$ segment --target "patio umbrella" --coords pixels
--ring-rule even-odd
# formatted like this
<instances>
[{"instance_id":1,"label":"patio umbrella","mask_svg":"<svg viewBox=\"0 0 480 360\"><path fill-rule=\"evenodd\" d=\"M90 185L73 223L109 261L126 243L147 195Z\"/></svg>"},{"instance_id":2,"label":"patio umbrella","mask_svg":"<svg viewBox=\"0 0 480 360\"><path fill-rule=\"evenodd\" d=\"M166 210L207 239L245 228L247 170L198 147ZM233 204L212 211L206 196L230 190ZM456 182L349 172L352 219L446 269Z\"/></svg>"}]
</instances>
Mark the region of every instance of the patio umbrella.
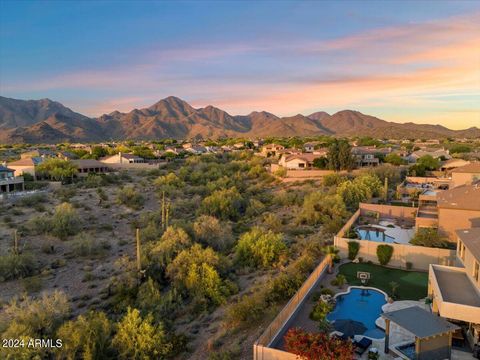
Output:
<instances>
[{"instance_id":1,"label":"patio umbrella","mask_svg":"<svg viewBox=\"0 0 480 360\"><path fill-rule=\"evenodd\" d=\"M334 325L333 323L335 330L336 330L344 334L344 336L348 337L352 337L355 335L359 335L364 333L367 329L362 322L357 321L349 319L337 319L339 320L335 320Z\"/></svg>"}]
</instances>

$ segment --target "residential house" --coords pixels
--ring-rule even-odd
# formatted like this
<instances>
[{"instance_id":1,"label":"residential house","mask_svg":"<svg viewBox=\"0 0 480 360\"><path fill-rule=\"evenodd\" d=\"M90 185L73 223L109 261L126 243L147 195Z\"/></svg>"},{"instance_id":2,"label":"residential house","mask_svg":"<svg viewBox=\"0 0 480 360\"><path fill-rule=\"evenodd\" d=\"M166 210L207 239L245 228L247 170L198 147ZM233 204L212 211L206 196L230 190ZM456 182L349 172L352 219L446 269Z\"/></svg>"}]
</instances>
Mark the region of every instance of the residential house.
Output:
<instances>
[{"instance_id":1,"label":"residential house","mask_svg":"<svg viewBox=\"0 0 480 360\"><path fill-rule=\"evenodd\" d=\"M352 153L355 158L357 167L374 166L379 165L380 161L378 155L380 154L384 156L390 153L393 150L390 148L378 148L374 146L357 146L352 148Z\"/></svg>"},{"instance_id":2,"label":"residential house","mask_svg":"<svg viewBox=\"0 0 480 360\"><path fill-rule=\"evenodd\" d=\"M408 162L412 163L416 163L416 161L420 158L424 156L429 155L436 159L440 158L447 159L447 160L452 158L449 153L449 150L443 149L432 149L418 150L411 153L407 158Z\"/></svg>"},{"instance_id":3,"label":"residential house","mask_svg":"<svg viewBox=\"0 0 480 360\"><path fill-rule=\"evenodd\" d=\"M471 184L479 180L480 180L480 162L473 162L462 166L458 167L452 170L451 177L452 187L456 187L458 186Z\"/></svg>"},{"instance_id":4,"label":"residential house","mask_svg":"<svg viewBox=\"0 0 480 360\"><path fill-rule=\"evenodd\" d=\"M453 242L455 238L455 231L458 229L466 229L474 227L480 227L480 182L470 185L464 185L440 192L436 196L438 215L438 228L440 233L448 237Z\"/></svg>"},{"instance_id":5,"label":"residential house","mask_svg":"<svg viewBox=\"0 0 480 360\"><path fill-rule=\"evenodd\" d=\"M467 341L472 345L480 343L480 226L475 228L457 229L454 233L457 244L456 256L461 266L443 266L434 264L430 264L428 286L428 294L432 301L432 312L440 316L458 324L463 328L467 336ZM463 336L460 332L457 336L461 339Z\"/></svg>"},{"instance_id":6,"label":"residential house","mask_svg":"<svg viewBox=\"0 0 480 360\"><path fill-rule=\"evenodd\" d=\"M317 155L310 153L305 153L301 154L282 154L279 161L279 165L289 170L302 170L309 169L313 167L313 163L316 158L322 157L321 155Z\"/></svg>"},{"instance_id":7,"label":"residential house","mask_svg":"<svg viewBox=\"0 0 480 360\"><path fill-rule=\"evenodd\" d=\"M269 156L275 157L279 155L279 153L285 149L285 147L281 145L272 143L273 144L268 144L262 147L261 154L266 157L271 157Z\"/></svg>"},{"instance_id":8,"label":"residential house","mask_svg":"<svg viewBox=\"0 0 480 360\"><path fill-rule=\"evenodd\" d=\"M452 159L442 162L442 164L440 170L446 172L450 172L454 169L470 164L470 162L462 159L452 158Z\"/></svg>"},{"instance_id":9,"label":"residential house","mask_svg":"<svg viewBox=\"0 0 480 360\"><path fill-rule=\"evenodd\" d=\"M18 176L24 175L25 174L29 174L35 178L36 176L36 167L44 161L44 157L28 157L26 158L22 158L19 160L8 163L8 168L13 169Z\"/></svg>"},{"instance_id":10,"label":"residential house","mask_svg":"<svg viewBox=\"0 0 480 360\"><path fill-rule=\"evenodd\" d=\"M20 190L24 190L24 180L22 176L14 176L15 170L7 167L3 164L0 164L0 193L7 193Z\"/></svg>"},{"instance_id":11,"label":"residential house","mask_svg":"<svg viewBox=\"0 0 480 360\"><path fill-rule=\"evenodd\" d=\"M77 176L82 177L88 176L88 174L106 174L109 170L108 166L104 163L93 159L80 159L78 160L73 160L70 162L77 167L78 171Z\"/></svg>"},{"instance_id":12,"label":"residential house","mask_svg":"<svg viewBox=\"0 0 480 360\"><path fill-rule=\"evenodd\" d=\"M106 157L101 159L102 164L103 163L112 164L125 164L140 163L144 163L146 162L144 158L131 154L119 152L118 154Z\"/></svg>"},{"instance_id":13,"label":"residential house","mask_svg":"<svg viewBox=\"0 0 480 360\"><path fill-rule=\"evenodd\" d=\"M308 142L303 145L303 147L304 151L308 153L313 153L313 152L315 148L315 143Z\"/></svg>"}]
</instances>

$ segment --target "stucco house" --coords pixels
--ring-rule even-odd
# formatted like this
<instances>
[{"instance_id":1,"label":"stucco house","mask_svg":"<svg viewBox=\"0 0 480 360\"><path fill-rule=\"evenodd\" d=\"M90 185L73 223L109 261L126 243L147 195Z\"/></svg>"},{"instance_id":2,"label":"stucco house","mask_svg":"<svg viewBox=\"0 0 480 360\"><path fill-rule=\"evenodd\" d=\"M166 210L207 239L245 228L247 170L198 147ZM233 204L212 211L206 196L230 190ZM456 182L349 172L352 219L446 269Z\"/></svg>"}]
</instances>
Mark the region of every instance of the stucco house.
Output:
<instances>
[{"instance_id":1,"label":"stucco house","mask_svg":"<svg viewBox=\"0 0 480 360\"><path fill-rule=\"evenodd\" d=\"M77 176L79 177L83 177L87 176L92 173L97 174L103 174L108 172L109 170L108 166L104 163L93 159L80 159L78 160L71 160L71 163L75 165L78 169Z\"/></svg>"},{"instance_id":2,"label":"stucco house","mask_svg":"<svg viewBox=\"0 0 480 360\"><path fill-rule=\"evenodd\" d=\"M20 176L25 174L29 174L35 178L36 176L36 167L44 161L44 157L27 157L19 160L7 163L8 168L13 169L16 175Z\"/></svg>"},{"instance_id":3,"label":"stucco house","mask_svg":"<svg viewBox=\"0 0 480 360\"><path fill-rule=\"evenodd\" d=\"M431 264L429 269L428 294L432 301L432 312L457 324L463 327L467 336L467 341L472 345L480 343L480 227L475 228L459 229L455 231L457 246L457 250L456 255L459 262L459 267Z\"/></svg>"},{"instance_id":4,"label":"stucco house","mask_svg":"<svg viewBox=\"0 0 480 360\"><path fill-rule=\"evenodd\" d=\"M438 218L438 229L441 234L447 236L451 241L455 241L455 231L458 229L467 229L475 227L480 227L480 182L470 185L465 185L440 192L436 195Z\"/></svg>"},{"instance_id":5,"label":"stucco house","mask_svg":"<svg viewBox=\"0 0 480 360\"><path fill-rule=\"evenodd\" d=\"M456 187L458 186L471 184L479 180L480 180L480 162L473 162L463 166L455 168L451 173L451 179L452 187Z\"/></svg>"},{"instance_id":6,"label":"stucco house","mask_svg":"<svg viewBox=\"0 0 480 360\"><path fill-rule=\"evenodd\" d=\"M14 169L8 168L4 165L0 163L0 193L7 193L20 190L24 190L24 181L23 177L14 175L15 171Z\"/></svg>"},{"instance_id":7,"label":"stucco house","mask_svg":"<svg viewBox=\"0 0 480 360\"><path fill-rule=\"evenodd\" d=\"M119 164L126 163L124 164L133 163L145 163L145 159L141 157L131 154L119 152L118 154L106 157L101 159L102 164L103 163Z\"/></svg>"},{"instance_id":8,"label":"stucco house","mask_svg":"<svg viewBox=\"0 0 480 360\"><path fill-rule=\"evenodd\" d=\"M310 153L304 153L302 154L282 154L282 155L279 161L279 165L289 170L302 170L309 169L313 167L313 163L316 158L322 157L322 155L318 155Z\"/></svg>"}]
</instances>

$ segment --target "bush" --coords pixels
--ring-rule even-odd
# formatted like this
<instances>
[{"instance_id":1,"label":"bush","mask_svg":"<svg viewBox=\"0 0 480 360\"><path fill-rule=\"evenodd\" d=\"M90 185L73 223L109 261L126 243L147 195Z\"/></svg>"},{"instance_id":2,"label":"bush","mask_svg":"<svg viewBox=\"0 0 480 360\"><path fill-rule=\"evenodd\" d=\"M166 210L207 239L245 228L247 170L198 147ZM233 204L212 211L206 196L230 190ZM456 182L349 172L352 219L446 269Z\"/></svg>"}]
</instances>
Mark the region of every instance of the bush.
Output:
<instances>
[{"instance_id":1,"label":"bush","mask_svg":"<svg viewBox=\"0 0 480 360\"><path fill-rule=\"evenodd\" d=\"M348 256L349 260L354 260L356 257L359 251L360 247L360 243L356 241L349 241L348 244Z\"/></svg>"},{"instance_id":2,"label":"bush","mask_svg":"<svg viewBox=\"0 0 480 360\"><path fill-rule=\"evenodd\" d=\"M207 215L201 215L197 219L193 225L193 229L195 234L196 239L205 244L213 248L218 251L223 251L229 248L233 241L232 231L229 225L220 222L217 218Z\"/></svg>"},{"instance_id":3,"label":"bush","mask_svg":"<svg viewBox=\"0 0 480 360\"><path fill-rule=\"evenodd\" d=\"M50 228L48 232L62 240L65 240L68 236L75 235L79 231L80 225L80 220L76 211L71 204L67 203L62 203L55 208L54 214L49 222L50 224Z\"/></svg>"},{"instance_id":4,"label":"bush","mask_svg":"<svg viewBox=\"0 0 480 360\"><path fill-rule=\"evenodd\" d=\"M48 200L46 194L44 193L37 193L31 195L20 198L17 203L20 206L29 207L33 207L37 205L45 202Z\"/></svg>"},{"instance_id":5,"label":"bush","mask_svg":"<svg viewBox=\"0 0 480 360\"><path fill-rule=\"evenodd\" d=\"M321 321L325 320L326 316L333 310L333 306L327 303L320 300L316 303L311 312L309 316L311 320L317 321Z\"/></svg>"},{"instance_id":6,"label":"bush","mask_svg":"<svg viewBox=\"0 0 480 360\"><path fill-rule=\"evenodd\" d=\"M140 210L145 202L145 198L132 186L127 186L122 188L121 188L117 194L117 199L118 203L122 204L135 210Z\"/></svg>"},{"instance_id":7,"label":"bush","mask_svg":"<svg viewBox=\"0 0 480 360\"><path fill-rule=\"evenodd\" d=\"M34 274L38 267L37 263L34 260L33 256L29 253L15 254L9 254L0 256L0 281L13 280L11 279L23 278Z\"/></svg>"},{"instance_id":8,"label":"bush","mask_svg":"<svg viewBox=\"0 0 480 360\"><path fill-rule=\"evenodd\" d=\"M383 244L378 246L376 251L378 260L380 264L384 266L388 264L390 261L393 254L394 248L389 245Z\"/></svg>"},{"instance_id":9,"label":"bush","mask_svg":"<svg viewBox=\"0 0 480 360\"><path fill-rule=\"evenodd\" d=\"M243 323L250 323L262 319L267 307L262 293L258 293L254 295L245 295L240 298L238 302L231 305L227 310L227 323L233 325L237 325Z\"/></svg>"},{"instance_id":10,"label":"bush","mask_svg":"<svg viewBox=\"0 0 480 360\"><path fill-rule=\"evenodd\" d=\"M82 232L76 236L73 242L73 253L77 256L82 257L103 256L107 250L111 247L109 243L105 241L99 241L88 234Z\"/></svg>"},{"instance_id":11,"label":"bush","mask_svg":"<svg viewBox=\"0 0 480 360\"><path fill-rule=\"evenodd\" d=\"M416 233L414 237L409 241L413 245L428 247L441 248L448 248L449 244L447 240L439 235L437 228L419 228Z\"/></svg>"},{"instance_id":12,"label":"bush","mask_svg":"<svg viewBox=\"0 0 480 360\"><path fill-rule=\"evenodd\" d=\"M327 288L325 288L321 290L320 293L322 295L328 295L333 296L334 294L334 293L331 289Z\"/></svg>"},{"instance_id":13,"label":"bush","mask_svg":"<svg viewBox=\"0 0 480 360\"><path fill-rule=\"evenodd\" d=\"M258 227L254 227L248 232L243 234L240 238L236 247L236 257L239 262L245 265L255 267L262 267L266 268L272 266L278 261L281 254L286 250L286 246L282 239L282 235L271 232Z\"/></svg>"}]
</instances>

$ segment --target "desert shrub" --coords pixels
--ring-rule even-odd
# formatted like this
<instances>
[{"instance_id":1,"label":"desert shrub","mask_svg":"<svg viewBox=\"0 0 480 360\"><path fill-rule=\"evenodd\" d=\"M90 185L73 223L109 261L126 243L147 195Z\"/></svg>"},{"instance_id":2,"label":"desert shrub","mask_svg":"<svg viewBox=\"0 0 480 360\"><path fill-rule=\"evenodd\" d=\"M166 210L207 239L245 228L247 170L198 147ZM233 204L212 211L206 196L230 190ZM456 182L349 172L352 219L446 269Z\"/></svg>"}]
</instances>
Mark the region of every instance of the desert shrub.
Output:
<instances>
[{"instance_id":1,"label":"desert shrub","mask_svg":"<svg viewBox=\"0 0 480 360\"><path fill-rule=\"evenodd\" d=\"M106 241L100 241L96 238L89 234L82 232L77 235L73 241L72 246L73 253L77 256L82 257L90 257L101 256L105 255L106 251L111 248L110 244Z\"/></svg>"},{"instance_id":2,"label":"desert shrub","mask_svg":"<svg viewBox=\"0 0 480 360\"><path fill-rule=\"evenodd\" d=\"M68 236L75 235L79 231L80 227L80 219L77 212L71 204L67 203L62 203L55 208L55 211L49 222L50 224L50 229L46 232L48 232L60 239L65 240Z\"/></svg>"},{"instance_id":3,"label":"desert shrub","mask_svg":"<svg viewBox=\"0 0 480 360\"><path fill-rule=\"evenodd\" d=\"M293 189L289 189L287 190L282 190L276 193L273 199L273 203L280 206L284 206L301 205L303 201L304 197L304 193L301 191Z\"/></svg>"},{"instance_id":4,"label":"desert shrub","mask_svg":"<svg viewBox=\"0 0 480 360\"><path fill-rule=\"evenodd\" d=\"M317 191L311 193L305 197L303 205L297 219L301 223L312 225L324 224L326 232L335 232L339 230L342 224L349 214L341 197L337 195L328 194L323 191Z\"/></svg>"},{"instance_id":5,"label":"desert shrub","mask_svg":"<svg viewBox=\"0 0 480 360\"><path fill-rule=\"evenodd\" d=\"M68 202L76 195L77 191L76 187L72 186L62 186L62 187L55 190L55 194L58 199L63 202Z\"/></svg>"},{"instance_id":6,"label":"desert shrub","mask_svg":"<svg viewBox=\"0 0 480 360\"><path fill-rule=\"evenodd\" d=\"M47 195L44 193L37 193L31 195L20 198L17 203L20 206L29 207L33 207L37 205L45 202L48 201Z\"/></svg>"},{"instance_id":7,"label":"desert shrub","mask_svg":"<svg viewBox=\"0 0 480 360\"><path fill-rule=\"evenodd\" d=\"M200 213L213 216L223 220L237 220L240 215L245 211L245 202L243 198L235 187L232 188L214 191L211 195L204 198L200 207Z\"/></svg>"},{"instance_id":8,"label":"desert shrub","mask_svg":"<svg viewBox=\"0 0 480 360\"><path fill-rule=\"evenodd\" d=\"M111 358L112 354L111 344L111 338L113 327L109 320L103 312L90 311L87 314L78 316L75 320L68 321L61 326L57 332L57 337L63 340L63 346L59 349L57 354L60 358L69 359L83 358L84 359L100 359Z\"/></svg>"},{"instance_id":9,"label":"desert shrub","mask_svg":"<svg viewBox=\"0 0 480 360\"><path fill-rule=\"evenodd\" d=\"M181 228L169 226L163 234L160 240L152 245L147 254L149 260L154 269L159 268L165 268L176 256L179 252L191 245L191 240L187 233Z\"/></svg>"},{"instance_id":10,"label":"desert shrub","mask_svg":"<svg viewBox=\"0 0 480 360\"><path fill-rule=\"evenodd\" d=\"M236 325L244 323L252 324L254 322L260 320L263 316L267 308L264 297L262 293L257 293L253 295L245 295L240 298L238 302L234 303L228 307L226 316L227 322L231 325Z\"/></svg>"},{"instance_id":11,"label":"desert shrub","mask_svg":"<svg viewBox=\"0 0 480 360\"><path fill-rule=\"evenodd\" d=\"M274 176L275 175L279 177L283 178L287 176L287 169L283 167L278 167L278 169L274 172Z\"/></svg>"},{"instance_id":12,"label":"desert shrub","mask_svg":"<svg viewBox=\"0 0 480 360\"><path fill-rule=\"evenodd\" d=\"M276 214L272 213L268 213L263 216L263 224L267 229L273 231L273 232L277 232L281 231L282 223L280 219Z\"/></svg>"},{"instance_id":13,"label":"desert shrub","mask_svg":"<svg viewBox=\"0 0 480 360\"><path fill-rule=\"evenodd\" d=\"M382 244L377 247L376 253L380 264L384 266L388 264L390 261L393 254L394 249L391 245Z\"/></svg>"},{"instance_id":14,"label":"desert shrub","mask_svg":"<svg viewBox=\"0 0 480 360\"><path fill-rule=\"evenodd\" d=\"M339 274L331 281L331 285L336 286L340 287L339 288L343 287L343 286L346 282L346 277L344 275L340 274Z\"/></svg>"},{"instance_id":15,"label":"desert shrub","mask_svg":"<svg viewBox=\"0 0 480 360\"><path fill-rule=\"evenodd\" d=\"M349 241L348 244L348 256L349 260L354 260L356 257L359 251L360 247L360 243L356 241Z\"/></svg>"},{"instance_id":16,"label":"desert shrub","mask_svg":"<svg viewBox=\"0 0 480 360\"><path fill-rule=\"evenodd\" d=\"M337 173L332 173L334 174L329 174L324 176L322 179L325 186L336 186L347 180L347 177L342 175L340 175Z\"/></svg>"},{"instance_id":17,"label":"desert shrub","mask_svg":"<svg viewBox=\"0 0 480 360\"><path fill-rule=\"evenodd\" d=\"M5 338L17 338L23 336L28 336L33 338L48 337L53 336L57 328L70 314L70 307L66 295L58 291L51 293L44 292L39 298L26 297L20 301L17 299L12 300L9 304L4 307L4 313L10 320L6 329L2 335Z\"/></svg>"},{"instance_id":18,"label":"desert shrub","mask_svg":"<svg viewBox=\"0 0 480 360\"><path fill-rule=\"evenodd\" d=\"M19 254L10 253L12 254L2 255L0 257L0 281L12 280L12 279L28 277L35 273L38 268L38 265L31 254L26 252Z\"/></svg>"},{"instance_id":19,"label":"desert shrub","mask_svg":"<svg viewBox=\"0 0 480 360\"><path fill-rule=\"evenodd\" d=\"M271 232L258 227L254 227L248 232L243 234L240 238L235 249L237 260L242 264L247 266L268 268L273 265L279 260L281 253L286 250L286 246L282 239L282 235Z\"/></svg>"},{"instance_id":20,"label":"desert shrub","mask_svg":"<svg viewBox=\"0 0 480 360\"><path fill-rule=\"evenodd\" d=\"M228 283L221 278L219 271L222 264L222 260L218 254L211 248L203 249L200 244L194 244L193 246L180 252L173 261L167 267L167 274L178 289L185 290L198 307L207 307L211 305L219 305L224 303L228 295L233 292Z\"/></svg>"},{"instance_id":21,"label":"desert shrub","mask_svg":"<svg viewBox=\"0 0 480 360\"><path fill-rule=\"evenodd\" d=\"M436 228L419 228L414 236L410 241L411 244L419 246L439 248L448 248L449 244L447 239L441 236Z\"/></svg>"},{"instance_id":22,"label":"desert shrub","mask_svg":"<svg viewBox=\"0 0 480 360\"><path fill-rule=\"evenodd\" d=\"M29 277L22 280L25 291L29 294L37 292L41 290L42 288L43 283L41 278L39 277Z\"/></svg>"},{"instance_id":23,"label":"desert shrub","mask_svg":"<svg viewBox=\"0 0 480 360\"><path fill-rule=\"evenodd\" d=\"M118 191L117 196L117 203L121 204L131 208L137 210L141 209L145 202L144 196L137 191L134 186L125 186Z\"/></svg>"},{"instance_id":24,"label":"desert shrub","mask_svg":"<svg viewBox=\"0 0 480 360\"><path fill-rule=\"evenodd\" d=\"M199 241L213 248L218 251L223 251L229 248L233 241L233 237L231 228L227 223L222 223L216 218L212 216L206 215L202 215L193 223L193 229L195 234L195 238Z\"/></svg>"},{"instance_id":25,"label":"desert shrub","mask_svg":"<svg viewBox=\"0 0 480 360\"><path fill-rule=\"evenodd\" d=\"M118 350L120 359L165 359L173 349L173 345L168 341L166 332L162 323L154 324L153 317L150 313L144 317L141 316L139 310L133 309L129 307L125 315L118 324L116 333L112 341L112 345Z\"/></svg>"}]
</instances>

